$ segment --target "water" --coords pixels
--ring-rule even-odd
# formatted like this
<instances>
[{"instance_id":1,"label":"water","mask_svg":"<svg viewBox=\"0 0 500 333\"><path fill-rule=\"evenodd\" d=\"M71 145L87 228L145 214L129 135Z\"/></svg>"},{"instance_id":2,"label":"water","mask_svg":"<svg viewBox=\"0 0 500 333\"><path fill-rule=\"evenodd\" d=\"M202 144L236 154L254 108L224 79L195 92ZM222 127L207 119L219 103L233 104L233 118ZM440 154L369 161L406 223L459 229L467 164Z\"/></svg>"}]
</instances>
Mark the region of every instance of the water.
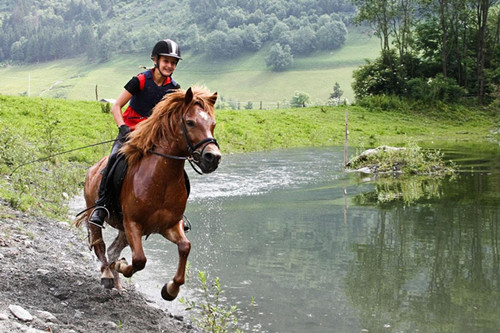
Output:
<instances>
[{"instance_id":1,"label":"water","mask_svg":"<svg viewBox=\"0 0 500 333\"><path fill-rule=\"evenodd\" d=\"M192 243L188 281L178 297L202 302L196 275L201 270L207 273L210 281L220 276L225 304L238 306L239 325L247 331L266 332L494 332L500 331L499 240L500 159L453 151L446 153L459 164L461 171L455 179L415 179L404 181L373 181L366 177L345 173L342 168L343 152L341 148L296 149L224 156L220 168L211 175L199 176L190 172L192 189L186 214L194 227L187 235ZM174 276L177 262L177 248L159 236L152 236L144 243L148 260L146 269L136 274L133 280L143 292L173 313L191 316L178 301L166 302L160 299L160 287Z\"/></svg>"}]
</instances>

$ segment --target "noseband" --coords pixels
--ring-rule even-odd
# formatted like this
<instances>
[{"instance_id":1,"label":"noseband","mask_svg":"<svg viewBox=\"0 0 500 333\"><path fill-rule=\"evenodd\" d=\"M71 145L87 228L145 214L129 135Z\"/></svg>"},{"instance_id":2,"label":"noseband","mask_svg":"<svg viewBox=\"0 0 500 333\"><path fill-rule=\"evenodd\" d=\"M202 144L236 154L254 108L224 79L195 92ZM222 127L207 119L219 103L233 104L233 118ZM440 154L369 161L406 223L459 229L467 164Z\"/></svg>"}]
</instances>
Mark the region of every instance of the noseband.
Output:
<instances>
[{"instance_id":1,"label":"noseband","mask_svg":"<svg viewBox=\"0 0 500 333\"><path fill-rule=\"evenodd\" d=\"M200 158L203 154L206 148L209 144L214 144L219 148L220 148L215 138L208 138L204 139L197 143L193 146L193 145L187 134L187 129L185 123L184 117L182 117L182 122L181 120L182 128L183 132L188 149L190 156L197 163L199 163L200 159ZM201 152L198 152L197 149L202 146L203 146Z\"/></svg>"},{"instance_id":2,"label":"noseband","mask_svg":"<svg viewBox=\"0 0 500 333\"><path fill-rule=\"evenodd\" d=\"M149 153L160 156L165 158L179 160L187 160L190 164L194 171L201 175L204 173L195 167L195 163L199 169L200 158L204 152L206 148L209 144L215 144L219 149L219 146L215 138L207 138L202 140L194 145L192 143L187 133L187 126L186 128L184 117L181 117L181 124L184 137L188 148L189 156L179 156L164 154L156 152L152 149L148 151ZM202 146L203 146L200 153L197 149Z\"/></svg>"}]
</instances>

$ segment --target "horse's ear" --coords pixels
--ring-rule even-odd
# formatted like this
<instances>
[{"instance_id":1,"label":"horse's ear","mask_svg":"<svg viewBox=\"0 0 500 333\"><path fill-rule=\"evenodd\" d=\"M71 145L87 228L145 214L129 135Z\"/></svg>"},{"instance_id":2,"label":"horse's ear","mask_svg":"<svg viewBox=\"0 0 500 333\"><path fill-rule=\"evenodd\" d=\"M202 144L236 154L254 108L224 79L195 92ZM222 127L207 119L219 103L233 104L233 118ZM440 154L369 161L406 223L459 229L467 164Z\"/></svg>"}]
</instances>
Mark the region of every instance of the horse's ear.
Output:
<instances>
[{"instance_id":1,"label":"horse's ear","mask_svg":"<svg viewBox=\"0 0 500 333\"><path fill-rule=\"evenodd\" d=\"M190 86L186 92L185 97L185 103L186 105L190 104L193 98L193 94L191 88Z\"/></svg>"},{"instance_id":2,"label":"horse's ear","mask_svg":"<svg viewBox=\"0 0 500 333\"><path fill-rule=\"evenodd\" d=\"M215 105L217 98L218 95L216 91L213 95L208 98L208 102L213 106Z\"/></svg>"}]
</instances>

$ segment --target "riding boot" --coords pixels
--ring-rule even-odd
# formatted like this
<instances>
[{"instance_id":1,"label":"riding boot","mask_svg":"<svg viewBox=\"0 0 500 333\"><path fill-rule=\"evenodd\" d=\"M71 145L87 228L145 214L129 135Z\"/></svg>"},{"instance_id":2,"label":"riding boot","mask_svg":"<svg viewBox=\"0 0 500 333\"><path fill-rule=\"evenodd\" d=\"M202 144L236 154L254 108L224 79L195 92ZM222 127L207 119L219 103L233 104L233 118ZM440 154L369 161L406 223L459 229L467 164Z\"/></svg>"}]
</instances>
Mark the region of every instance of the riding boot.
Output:
<instances>
[{"instance_id":1,"label":"riding boot","mask_svg":"<svg viewBox=\"0 0 500 333\"><path fill-rule=\"evenodd\" d=\"M107 197L108 179L109 172L112 168L116 160L118 152L122 145L119 139L114 144L106 166L101 172L102 176L98 192L98 197L95 203L95 208L92 213L89 219L89 222L101 228L104 228L104 224L105 218L109 216L109 212L106 206L108 199Z\"/></svg>"},{"instance_id":2,"label":"riding boot","mask_svg":"<svg viewBox=\"0 0 500 333\"><path fill-rule=\"evenodd\" d=\"M107 198L106 195L108 169L110 169L112 164L110 163L111 157L110 155L110 160L108 161L108 165L103 169L102 174L102 178L99 186L98 197L95 203L95 208L92 213L89 219L89 222L101 228L104 228L103 224L105 220L109 213L106 207Z\"/></svg>"}]
</instances>

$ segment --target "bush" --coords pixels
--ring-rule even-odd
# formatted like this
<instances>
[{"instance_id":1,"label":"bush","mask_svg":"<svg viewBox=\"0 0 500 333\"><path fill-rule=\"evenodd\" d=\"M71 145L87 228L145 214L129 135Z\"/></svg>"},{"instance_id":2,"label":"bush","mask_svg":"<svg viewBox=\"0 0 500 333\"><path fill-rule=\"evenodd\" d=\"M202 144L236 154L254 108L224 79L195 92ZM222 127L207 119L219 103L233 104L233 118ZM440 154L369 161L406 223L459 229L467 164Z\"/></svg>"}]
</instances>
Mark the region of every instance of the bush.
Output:
<instances>
[{"instance_id":1,"label":"bush","mask_svg":"<svg viewBox=\"0 0 500 333\"><path fill-rule=\"evenodd\" d=\"M371 111L396 111L400 112L402 111L406 112L411 107L405 100L398 96L390 95L392 96L378 95L364 97L356 102L357 104L370 110Z\"/></svg>"},{"instance_id":2,"label":"bush","mask_svg":"<svg viewBox=\"0 0 500 333\"><path fill-rule=\"evenodd\" d=\"M426 80L421 78L415 78L408 81L407 86L407 96L415 100L424 101L428 103L434 103L438 101L447 102L455 102L462 98L465 94L465 90L456 83L454 79L449 78L445 78L440 74L433 79Z\"/></svg>"},{"instance_id":3,"label":"bush","mask_svg":"<svg viewBox=\"0 0 500 333\"><path fill-rule=\"evenodd\" d=\"M440 74L433 79L429 83L431 96L435 99L445 102L455 102L465 95L465 90L458 85L454 79L449 78L445 78Z\"/></svg>"},{"instance_id":4,"label":"bush","mask_svg":"<svg viewBox=\"0 0 500 333\"><path fill-rule=\"evenodd\" d=\"M368 60L366 64L353 72L354 81L352 86L357 100L367 96L378 95L402 95L405 90L405 71L403 66L397 65L399 62L394 49L383 53L380 57L376 59L373 63Z\"/></svg>"},{"instance_id":5,"label":"bush","mask_svg":"<svg viewBox=\"0 0 500 333\"><path fill-rule=\"evenodd\" d=\"M308 104L310 103L310 99L311 99L310 95L304 92L302 92L296 91L290 102L290 105L293 107L305 107L307 103Z\"/></svg>"}]
</instances>

